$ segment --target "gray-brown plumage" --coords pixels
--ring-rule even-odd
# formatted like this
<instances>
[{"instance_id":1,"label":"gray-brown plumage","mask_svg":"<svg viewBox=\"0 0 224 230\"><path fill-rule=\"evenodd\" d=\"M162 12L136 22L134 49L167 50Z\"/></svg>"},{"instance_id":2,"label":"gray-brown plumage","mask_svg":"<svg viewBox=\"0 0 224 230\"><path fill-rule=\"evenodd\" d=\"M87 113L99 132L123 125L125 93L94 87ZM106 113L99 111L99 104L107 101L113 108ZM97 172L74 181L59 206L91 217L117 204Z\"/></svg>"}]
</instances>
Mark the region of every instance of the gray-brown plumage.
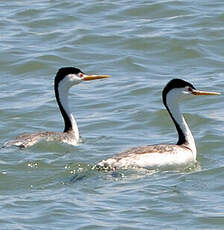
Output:
<instances>
[{"instance_id":1,"label":"gray-brown plumage","mask_svg":"<svg viewBox=\"0 0 224 230\"><path fill-rule=\"evenodd\" d=\"M18 147L22 148L26 148L31 146L43 140L45 141L49 141L62 142L69 144L73 144L75 137L75 135L73 131L71 130L67 132L51 132L45 131L47 132L41 132L29 134L24 134L19 136L14 139L16 140L11 140L5 143L3 147L17 146Z\"/></svg>"},{"instance_id":2,"label":"gray-brown plumage","mask_svg":"<svg viewBox=\"0 0 224 230\"><path fill-rule=\"evenodd\" d=\"M68 92L71 87L84 81L93 80L110 77L107 75L88 75L82 72L81 70L74 67L66 67L58 70L54 82L55 97L64 121L64 132L42 132L30 134L24 134L17 137L13 140L7 142L2 146L5 147L16 146L22 148L29 147L38 142L42 140L49 141L63 142L68 144L75 145L78 143L80 138L77 124L71 112L68 105Z\"/></svg>"},{"instance_id":3,"label":"gray-brown plumage","mask_svg":"<svg viewBox=\"0 0 224 230\"><path fill-rule=\"evenodd\" d=\"M140 147L132 148L126 151L120 153L112 157L105 160L99 162L95 167L98 169L111 170L109 169L123 168L136 167L153 169L162 168L179 167L196 162L196 157L197 153L195 144L194 139L188 126L184 118L180 112L179 107L179 100L183 97L190 95L219 95L219 93L211 92L205 92L196 90L193 85L187 82L180 79L172 79L166 86L163 91L163 102L169 114L175 125L178 135L178 139L177 144L166 144L152 145Z\"/></svg>"}]
</instances>

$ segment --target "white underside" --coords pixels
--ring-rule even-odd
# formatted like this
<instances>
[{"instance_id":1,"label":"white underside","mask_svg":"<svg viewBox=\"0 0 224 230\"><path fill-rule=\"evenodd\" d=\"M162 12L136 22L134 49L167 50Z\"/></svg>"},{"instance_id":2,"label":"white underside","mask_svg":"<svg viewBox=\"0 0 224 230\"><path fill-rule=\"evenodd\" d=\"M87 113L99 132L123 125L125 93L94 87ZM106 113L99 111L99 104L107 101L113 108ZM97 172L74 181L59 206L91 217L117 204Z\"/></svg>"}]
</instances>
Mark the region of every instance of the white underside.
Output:
<instances>
[{"instance_id":1,"label":"white underside","mask_svg":"<svg viewBox=\"0 0 224 230\"><path fill-rule=\"evenodd\" d=\"M192 164L196 162L196 160L193 153L189 150L185 151L182 150L175 153L169 153L171 152L163 153L159 153L131 154L118 160L118 159L114 158L110 158L106 160L104 160L98 163L98 166L104 167L117 168L132 168L134 167L152 169L161 169L159 168L167 169L174 168L172 169L178 168Z\"/></svg>"},{"instance_id":2,"label":"white underside","mask_svg":"<svg viewBox=\"0 0 224 230\"><path fill-rule=\"evenodd\" d=\"M163 145L162 153L160 148L158 151L153 152L151 151L147 153L147 150L145 153L145 149L143 146L142 150L136 152L136 149L131 149L126 152L128 154L121 154L98 163L98 166L102 167L117 168L123 168L136 167L152 169L163 168L173 168L182 167L196 162L196 158L197 152L193 136L184 118L180 112L179 107L178 101L182 92L182 88L174 89L169 92L167 96L167 105L173 117L179 126L182 131L185 138L185 143L183 143L183 146L179 145L173 145L170 149L165 147L170 145Z\"/></svg>"}]
</instances>

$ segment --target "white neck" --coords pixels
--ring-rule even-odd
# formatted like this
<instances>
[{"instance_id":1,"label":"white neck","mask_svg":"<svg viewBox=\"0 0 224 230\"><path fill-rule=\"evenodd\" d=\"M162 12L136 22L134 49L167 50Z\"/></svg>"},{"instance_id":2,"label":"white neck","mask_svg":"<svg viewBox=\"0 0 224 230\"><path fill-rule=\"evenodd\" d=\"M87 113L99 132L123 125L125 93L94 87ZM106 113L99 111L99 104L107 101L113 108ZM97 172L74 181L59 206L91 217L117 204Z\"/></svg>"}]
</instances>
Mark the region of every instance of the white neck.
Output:
<instances>
[{"instance_id":1,"label":"white neck","mask_svg":"<svg viewBox=\"0 0 224 230\"><path fill-rule=\"evenodd\" d=\"M194 138L183 116L180 111L179 106L179 104L177 100L177 95L175 95L175 92L168 92L166 100L168 109L172 117L172 118L176 124L175 124L177 129L178 129L177 125L178 126L184 136L185 140L185 143L182 143L191 149L196 160L196 152L197 152L195 143ZM179 137L179 139L181 134L178 131Z\"/></svg>"},{"instance_id":2,"label":"white neck","mask_svg":"<svg viewBox=\"0 0 224 230\"><path fill-rule=\"evenodd\" d=\"M68 103L68 92L70 87L62 80L62 82L60 82L58 86L58 90L59 98L61 105L63 108L71 124L72 131L74 131L75 136L76 140L79 140L79 132L77 124L74 117L70 111ZM65 117L64 118L65 120Z\"/></svg>"}]
</instances>

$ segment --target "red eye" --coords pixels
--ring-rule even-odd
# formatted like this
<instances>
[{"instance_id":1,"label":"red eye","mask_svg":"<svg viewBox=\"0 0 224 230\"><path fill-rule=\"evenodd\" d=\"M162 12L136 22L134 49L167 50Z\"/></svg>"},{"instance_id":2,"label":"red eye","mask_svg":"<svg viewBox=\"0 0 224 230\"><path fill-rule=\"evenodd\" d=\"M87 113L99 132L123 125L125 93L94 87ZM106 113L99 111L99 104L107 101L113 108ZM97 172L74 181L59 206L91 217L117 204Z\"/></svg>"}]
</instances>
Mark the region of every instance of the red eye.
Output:
<instances>
[{"instance_id":1,"label":"red eye","mask_svg":"<svg viewBox=\"0 0 224 230\"><path fill-rule=\"evenodd\" d=\"M83 76L83 74L81 73L79 73L79 77L82 78Z\"/></svg>"},{"instance_id":2,"label":"red eye","mask_svg":"<svg viewBox=\"0 0 224 230\"><path fill-rule=\"evenodd\" d=\"M188 91L192 93L193 91L194 90L190 87L188 87Z\"/></svg>"}]
</instances>

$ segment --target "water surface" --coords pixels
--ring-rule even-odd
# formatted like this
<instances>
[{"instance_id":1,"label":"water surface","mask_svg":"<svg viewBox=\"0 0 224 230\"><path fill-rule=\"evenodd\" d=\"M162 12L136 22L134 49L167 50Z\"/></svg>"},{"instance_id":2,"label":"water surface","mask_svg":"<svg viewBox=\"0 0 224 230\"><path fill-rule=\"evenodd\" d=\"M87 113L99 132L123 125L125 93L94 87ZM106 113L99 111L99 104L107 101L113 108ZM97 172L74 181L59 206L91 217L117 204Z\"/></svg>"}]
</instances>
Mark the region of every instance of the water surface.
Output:
<instances>
[{"instance_id":1,"label":"water surface","mask_svg":"<svg viewBox=\"0 0 224 230\"><path fill-rule=\"evenodd\" d=\"M75 147L53 143L40 143L28 149L22 150L14 148L1 149L0 168L0 221L1 229L77 229L81 230L104 229L112 230L141 229L224 229L224 187L223 183L224 171L223 138L224 110L223 95L216 97L198 97L184 102L183 111L195 137L198 150L198 162L195 167L180 171L147 171L121 170L117 174L96 172L90 169L95 163L125 149L135 146L160 143L175 143L177 139L175 129L162 103L161 90L170 79L178 77L193 83L196 88L204 90L211 90L223 93L224 83L224 6L222 1L175 1L171 0L151 1L98 1L94 0L80 1L37 1L14 1L1 1L0 60L0 114L1 118L0 131L1 143L25 132L52 130L58 131L63 130L63 123L54 99L53 80L57 69L63 66L75 66L90 74L110 74L113 78L80 84L72 89L70 95L70 106L77 120L84 143Z\"/></svg>"}]
</instances>

